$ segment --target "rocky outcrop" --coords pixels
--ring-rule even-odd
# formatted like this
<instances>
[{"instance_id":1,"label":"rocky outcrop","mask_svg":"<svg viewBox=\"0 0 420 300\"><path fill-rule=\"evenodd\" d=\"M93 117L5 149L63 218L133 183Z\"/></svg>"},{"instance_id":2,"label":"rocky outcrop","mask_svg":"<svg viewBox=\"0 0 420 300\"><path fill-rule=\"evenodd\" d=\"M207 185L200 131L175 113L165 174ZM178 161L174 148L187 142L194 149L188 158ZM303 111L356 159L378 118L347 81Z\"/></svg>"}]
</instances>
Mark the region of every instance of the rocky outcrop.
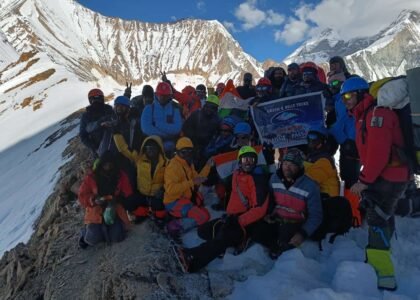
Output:
<instances>
[{"instance_id":1,"label":"rocky outcrop","mask_svg":"<svg viewBox=\"0 0 420 300\"><path fill-rule=\"evenodd\" d=\"M83 222L83 213L74 193L78 188L78 183L92 162L85 147L79 142L79 138L75 137L69 143L63 154L66 158L73 157L60 169L61 175L56 187L47 201L40 217L34 227L35 231L27 244L21 244L6 253L0 261L0 299L203 299L211 299L210 285L207 274L183 274L172 256L170 242L158 227L151 221L132 227L126 240L120 243L111 245L100 245L82 250L78 248L79 233ZM71 122L80 116L80 112L68 118L66 122ZM58 132L51 137L51 142L64 133Z\"/></svg>"}]
</instances>

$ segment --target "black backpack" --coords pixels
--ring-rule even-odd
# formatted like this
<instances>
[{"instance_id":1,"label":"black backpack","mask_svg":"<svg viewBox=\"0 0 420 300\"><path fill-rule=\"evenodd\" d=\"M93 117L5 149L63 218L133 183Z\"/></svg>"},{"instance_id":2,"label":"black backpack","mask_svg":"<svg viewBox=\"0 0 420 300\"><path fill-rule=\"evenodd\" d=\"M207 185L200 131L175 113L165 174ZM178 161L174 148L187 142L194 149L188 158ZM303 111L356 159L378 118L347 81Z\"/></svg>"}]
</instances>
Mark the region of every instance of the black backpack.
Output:
<instances>
[{"instance_id":1,"label":"black backpack","mask_svg":"<svg viewBox=\"0 0 420 300\"><path fill-rule=\"evenodd\" d=\"M322 223L319 227L311 237L313 240L320 241L324 239L328 233L334 234L329 238L329 243L333 243L335 239L338 235L343 235L349 231L353 224L353 218L351 206L349 202L346 198L341 196L335 197L327 197L322 199L323 217ZM319 248L322 250L321 243Z\"/></svg>"}]
</instances>

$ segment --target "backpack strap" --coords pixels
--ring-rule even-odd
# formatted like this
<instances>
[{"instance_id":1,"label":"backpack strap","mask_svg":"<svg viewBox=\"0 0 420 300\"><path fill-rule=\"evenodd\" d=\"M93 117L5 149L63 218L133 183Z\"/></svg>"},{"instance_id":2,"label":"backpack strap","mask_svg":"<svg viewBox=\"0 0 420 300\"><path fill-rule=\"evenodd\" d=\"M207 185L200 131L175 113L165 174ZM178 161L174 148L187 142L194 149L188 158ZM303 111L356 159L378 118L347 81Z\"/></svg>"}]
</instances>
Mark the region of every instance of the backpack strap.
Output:
<instances>
[{"instance_id":1,"label":"backpack strap","mask_svg":"<svg viewBox=\"0 0 420 300\"><path fill-rule=\"evenodd\" d=\"M367 130L367 126L366 122L367 114L376 107L376 102L375 102L368 106L368 107L363 113L363 118L361 130L362 132L362 144L365 144L365 138Z\"/></svg>"},{"instance_id":2,"label":"backpack strap","mask_svg":"<svg viewBox=\"0 0 420 300\"><path fill-rule=\"evenodd\" d=\"M235 176L236 180L236 190L238 194L240 200L243 205L248 209L249 207L249 202L248 200L239 188L239 186L237 176Z\"/></svg>"}]
</instances>

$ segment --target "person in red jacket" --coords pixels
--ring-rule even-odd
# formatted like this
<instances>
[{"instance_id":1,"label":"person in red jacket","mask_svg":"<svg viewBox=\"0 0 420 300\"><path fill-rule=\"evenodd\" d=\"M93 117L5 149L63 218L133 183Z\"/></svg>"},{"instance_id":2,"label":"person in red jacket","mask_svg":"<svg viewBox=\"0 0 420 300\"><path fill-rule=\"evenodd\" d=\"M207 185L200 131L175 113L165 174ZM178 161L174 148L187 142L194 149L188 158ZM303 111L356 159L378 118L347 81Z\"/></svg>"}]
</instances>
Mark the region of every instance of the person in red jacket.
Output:
<instances>
[{"instance_id":1,"label":"person in red jacket","mask_svg":"<svg viewBox=\"0 0 420 300\"><path fill-rule=\"evenodd\" d=\"M394 215L396 206L399 199L403 194L407 186L410 175L408 166L404 163L399 150L405 146L398 117L394 111L388 108L376 106L374 98L368 93L369 85L365 80L359 77L351 77L343 83L340 93L347 109L354 116L356 123L356 144L362 167L358 182L351 187L352 192L362 197L361 206L366 209L366 216L369 227L369 241L366 249L367 261L375 270L378 276L378 288L392 290L397 289L393 264L391 260L390 243L394 230Z\"/></svg>"},{"instance_id":2,"label":"person in red jacket","mask_svg":"<svg viewBox=\"0 0 420 300\"><path fill-rule=\"evenodd\" d=\"M79 245L83 248L97 244L104 241L108 243L119 242L125 238L125 233L130 225L126 212L121 203L128 197L132 196L132 188L129 182L127 175L117 167L115 158L111 152L105 152L100 158L94 170L86 176L81 185L79 190L78 197L81 205L85 210L84 222L86 226L79 241Z\"/></svg>"},{"instance_id":3,"label":"person in red jacket","mask_svg":"<svg viewBox=\"0 0 420 300\"><path fill-rule=\"evenodd\" d=\"M199 237L207 241L196 247L192 248L178 248L177 251L178 258L183 265L186 272L196 272L205 266L214 259L225 252L228 247L237 247L244 243L254 223L263 218L266 213L268 206L268 174L263 173L257 165L257 152L251 146L245 146L240 149L238 156L239 162L239 168L233 173L232 191L229 203L226 212L227 214L220 218L213 220L202 225L198 229L198 233Z\"/></svg>"}]
</instances>

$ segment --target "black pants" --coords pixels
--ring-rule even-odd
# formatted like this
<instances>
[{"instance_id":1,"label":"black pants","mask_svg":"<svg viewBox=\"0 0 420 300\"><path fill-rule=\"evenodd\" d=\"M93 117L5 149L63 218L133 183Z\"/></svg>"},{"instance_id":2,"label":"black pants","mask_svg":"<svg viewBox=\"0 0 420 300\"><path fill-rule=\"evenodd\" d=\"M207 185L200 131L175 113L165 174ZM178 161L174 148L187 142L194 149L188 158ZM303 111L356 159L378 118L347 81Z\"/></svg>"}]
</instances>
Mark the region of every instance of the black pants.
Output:
<instances>
[{"instance_id":1,"label":"black pants","mask_svg":"<svg viewBox=\"0 0 420 300\"><path fill-rule=\"evenodd\" d=\"M340 175L341 179L345 182L345 188L348 189L354 184L358 181L360 170L360 160L358 159L358 155L354 141L348 140L340 147L339 165Z\"/></svg>"},{"instance_id":2,"label":"black pants","mask_svg":"<svg viewBox=\"0 0 420 300\"><path fill-rule=\"evenodd\" d=\"M142 194L137 192L131 196L125 199L122 204L125 209L130 212L134 211L135 210L139 207L150 207L154 211L158 211L165 210L164 204L163 203L163 199L159 199L154 197L148 196Z\"/></svg>"},{"instance_id":3,"label":"black pants","mask_svg":"<svg viewBox=\"0 0 420 300\"><path fill-rule=\"evenodd\" d=\"M191 264L189 270L192 272L198 271L220 255L224 253L227 248L237 246L242 243L245 237L245 233L239 225L231 225L225 224L219 219L215 219L204 224L198 227L198 233L199 237L207 241L194 248L185 248L184 250L187 255L191 257Z\"/></svg>"},{"instance_id":4,"label":"black pants","mask_svg":"<svg viewBox=\"0 0 420 300\"><path fill-rule=\"evenodd\" d=\"M373 184L369 185L368 189L362 192L362 204L366 209L366 216L369 227L369 242L368 247L370 248L386 250L390 249L390 241L395 229L395 224L394 215L398 201L406 190L408 183L404 182L390 182L380 177Z\"/></svg>"},{"instance_id":5,"label":"black pants","mask_svg":"<svg viewBox=\"0 0 420 300\"><path fill-rule=\"evenodd\" d=\"M271 251L277 252L281 249L290 249L294 247L289 244L290 239L301 229L302 223L285 223L280 221L273 223L268 223L263 220L255 224L252 231L252 239L256 242L261 244L266 247Z\"/></svg>"}]
</instances>

